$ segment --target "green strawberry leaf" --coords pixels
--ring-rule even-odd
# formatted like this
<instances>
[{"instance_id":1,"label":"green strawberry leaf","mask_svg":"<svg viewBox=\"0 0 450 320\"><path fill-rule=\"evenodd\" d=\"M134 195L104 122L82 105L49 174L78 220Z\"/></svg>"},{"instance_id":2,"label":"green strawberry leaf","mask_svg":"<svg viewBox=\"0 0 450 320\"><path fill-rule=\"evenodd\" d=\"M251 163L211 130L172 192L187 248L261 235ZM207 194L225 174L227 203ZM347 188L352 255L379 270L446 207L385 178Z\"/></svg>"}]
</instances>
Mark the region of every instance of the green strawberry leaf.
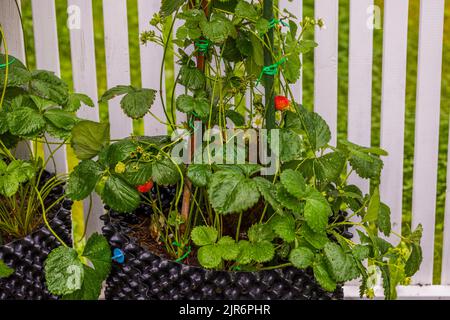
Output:
<instances>
[{"instance_id":1,"label":"green strawberry leaf","mask_svg":"<svg viewBox=\"0 0 450 320\"><path fill-rule=\"evenodd\" d=\"M283 171L280 177L280 180L284 187L289 193L297 198L301 199L308 195L307 185L303 176L300 172L291 169Z\"/></svg>"},{"instance_id":2,"label":"green strawberry leaf","mask_svg":"<svg viewBox=\"0 0 450 320\"><path fill-rule=\"evenodd\" d=\"M198 246L203 246L215 244L217 240L218 236L218 232L215 228L208 226L197 226L192 230L191 234L191 238L194 243Z\"/></svg>"},{"instance_id":3,"label":"green strawberry leaf","mask_svg":"<svg viewBox=\"0 0 450 320\"><path fill-rule=\"evenodd\" d=\"M315 190L311 192L311 193L306 200L304 211L304 216L306 221L308 225L314 232L319 233L324 233L328 224L328 218L332 212L330 207L327 201L321 193Z\"/></svg>"},{"instance_id":4,"label":"green strawberry leaf","mask_svg":"<svg viewBox=\"0 0 450 320\"><path fill-rule=\"evenodd\" d=\"M199 187L206 187L208 184L212 175L212 171L210 166L209 165L199 164L193 164L188 167L187 176L190 179L194 186Z\"/></svg>"},{"instance_id":5,"label":"green strawberry leaf","mask_svg":"<svg viewBox=\"0 0 450 320\"><path fill-rule=\"evenodd\" d=\"M99 180L103 174L103 168L96 162L92 160L84 160L78 164L70 174L66 191L66 195L71 199L76 201L83 200L91 194Z\"/></svg>"},{"instance_id":6,"label":"green strawberry leaf","mask_svg":"<svg viewBox=\"0 0 450 320\"><path fill-rule=\"evenodd\" d=\"M110 247L106 238L101 235L94 233L87 241L85 248L84 248L82 256L88 259L92 264L98 277L104 279L108 276L111 269L111 251Z\"/></svg>"},{"instance_id":7,"label":"green strawberry leaf","mask_svg":"<svg viewBox=\"0 0 450 320\"><path fill-rule=\"evenodd\" d=\"M75 125L72 130L72 136L71 145L77 158L81 160L87 160L92 158L98 155L103 148L109 145L110 139L110 131L109 124L105 123L98 123L90 121L81 121Z\"/></svg>"},{"instance_id":8,"label":"green strawberry leaf","mask_svg":"<svg viewBox=\"0 0 450 320\"><path fill-rule=\"evenodd\" d=\"M133 212L139 205L141 200L139 192L128 184L121 178L115 175L111 175L106 181L101 197L105 204L106 204L113 209L119 212Z\"/></svg>"},{"instance_id":9,"label":"green strawberry leaf","mask_svg":"<svg viewBox=\"0 0 450 320\"><path fill-rule=\"evenodd\" d=\"M81 288L83 282L84 274L83 264L81 262L75 249L61 246L53 250L48 256L44 264L46 282L48 290L55 295L66 295L72 293Z\"/></svg>"},{"instance_id":10,"label":"green strawberry leaf","mask_svg":"<svg viewBox=\"0 0 450 320\"><path fill-rule=\"evenodd\" d=\"M321 256L317 256L316 259L313 264L313 270L315 278L321 286L324 289L329 292L332 292L336 290L336 286L337 286L336 282L330 275L327 269L327 267L324 260L323 260Z\"/></svg>"},{"instance_id":11,"label":"green strawberry leaf","mask_svg":"<svg viewBox=\"0 0 450 320\"><path fill-rule=\"evenodd\" d=\"M299 269L305 269L313 265L314 259L314 254L309 248L305 247L299 247L292 250L289 256L289 260L294 266L295 267Z\"/></svg>"},{"instance_id":12,"label":"green strawberry leaf","mask_svg":"<svg viewBox=\"0 0 450 320\"><path fill-rule=\"evenodd\" d=\"M218 246L214 244L215 245L207 245L200 248L199 249L197 255L198 259L200 263L204 268L211 269L218 267L219 265L222 261L222 252Z\"/></svg>"},{"instance_id":13,"label":"green strawberry leaf","mask_svg":"<svg viewBox=\"0 0 450 320\"><path fill-rule=\"evenodd\" d=\"M288 214L283 214L285 215L274 215L270 221L270 224L277 235L282 239L287 242L293 242L295 239L296 234L295 233L295 221L292 215Z\"/></svg>"},{"instance_id":14,"label":"green strawberry leaf","mask_svg":"<svg viewBox=\"0 0 450 320\"><path fill-rule=\"evenodd\" d=\"M223 237L218 240L217 245L221 253L221 255L222 259L227 260L234 260L238 257L239 253L239 247L235 240L228 236Z\"/></svg>"},{"instance_id":15,"label":"green strawberry leaf","mask_svg":"<svg viewBox=\"0 0 450 320\"><path fill-rule=\"evenodd\" d=\"M213 207L218 213L227 214L241 212L250 208L258 202L260 195L255 181L246 177L241 173L229 170L222 170L213 174L209 188L209 198Z\"/></svg>"}]
</instances>

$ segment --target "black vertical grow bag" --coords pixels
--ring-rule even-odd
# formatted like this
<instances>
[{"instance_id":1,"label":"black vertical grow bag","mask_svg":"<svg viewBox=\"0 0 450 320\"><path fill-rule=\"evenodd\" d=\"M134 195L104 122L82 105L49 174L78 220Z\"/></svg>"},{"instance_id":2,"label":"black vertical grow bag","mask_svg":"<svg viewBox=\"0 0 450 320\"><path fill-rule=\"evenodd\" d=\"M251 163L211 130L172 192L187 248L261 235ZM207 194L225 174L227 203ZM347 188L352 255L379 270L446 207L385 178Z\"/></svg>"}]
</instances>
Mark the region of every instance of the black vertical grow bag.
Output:
<instances>
[{"instance_id":1,"label":"black vertical grow bag","mask_svg":"<svg viewBox=\"0 0 450 320\"><path fill-rule=\"evenodd\" d=\"M102 217L105 223L103 233L112 247L121 249L125 255L125 260L123 264L114 263L111 273L107 280L105 294L106 299L119 300L240 300L265 300L269 299L300 300L320 300L343 299L343 290L340 286L332 293L327 292L321 288L314 278L311 270L302 271L292 267L276 270L253 272L232 272L207 270L197 267L182 264L160 257L139 245L136 239L128 235L131 230L130 225L140 223L140 215L123 215L110 211L108 215Z\"/></svg>"},{"instance_id":2,"label":"black vertical grow bag","mask_svg":"<svg viewBox=\"0 0 450 320\"><path fill-rule=\"evenodd\" d=\"M58 298L49 293L45 283L44 262L51 251L61 245L59 242L45 226L42 226L31 234L22 239L19 239L1 246L0 247L0 257L6 264L14 270L13 274L7 278L0 279L0 300L53 300ZM68 200L64 200L53 208L48 214L49 224L59 237L67 244L71 244L71 211L72 201ZM49 197L49 201L54 201L62 196L64 192L63 186L58 186L53 190ZM49 178L50 174L46 173Z\"/></svg>"}]
</instances>

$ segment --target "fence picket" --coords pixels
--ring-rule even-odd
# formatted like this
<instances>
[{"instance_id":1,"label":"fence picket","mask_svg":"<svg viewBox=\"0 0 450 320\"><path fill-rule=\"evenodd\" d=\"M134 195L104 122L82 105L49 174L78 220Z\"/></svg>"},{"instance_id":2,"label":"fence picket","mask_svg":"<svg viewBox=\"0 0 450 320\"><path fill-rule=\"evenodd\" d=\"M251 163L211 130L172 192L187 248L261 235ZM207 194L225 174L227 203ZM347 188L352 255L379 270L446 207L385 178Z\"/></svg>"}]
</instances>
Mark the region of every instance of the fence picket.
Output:
<instances>
[{"instance_id":1,"label":"fence picket","mask_svg":"<svg viewBox=\"0 0 450 320\"><path fill-rule=\"evenodd\" d=\"M35 47L36 65L37 69L52 71L60 77L60 65L58 41L55 6L54 0L32 0L32 7ZM66 149L65 145L58 148L58 145L49 144L43 146L45 157L49 158L54 151L53 161L49 161L47 165L47 170L62 173L68 172ZM59 142L59 140L47 135L46 137L49 142Z\"/></svg>"},{"instance_id":2,"label":"fence picket","mask_svg":"<svg viewBox=\"0 0 450 320\"><path fill-rule=\"evenodd\" d=\"M369 19L368 9L373 5L373 0L350 0L349 59L348 107L348 139L352 142L365 146L371 146L371 116L372 94L372 74L373 52L373 26L369 27L368 23ZM359 186L366 194L369 190L369 182L360 178L356 175L351 175L349 182Z\"/></svg>"},{"instance_id":3,"label":"fence picket","mask_svg":"<svg viewBox=\"0 0 450 320\"><path fill-rule=\"evenodd\" d=\"M401 233L402 211L403 167L404 149L405 103L406 72L407 54L408 10L408 0L386 0L384 3L384 29L382 91L381 130L381 137L380 146L390 154L382 160L384 160L384 167L382 173L380 189L381 200L391 208L391 220L394 232ZM394 241L397 237L391 237L390 240Z\"/></svg>"},{"instance_id":4,"label":"fence picket","mask_svg":"<svg viewBox=\"0 0 450 320\"><path fill-rule=\"evenodd\" d=\"M97 84L93 22L92 5L91 0L68 0L68 11L75 19L77 14L80 14L81 21L80 28L70 28L70 38L74 91L86 94L94 101L96 108L90 108L83 106L77 113L78 117L98 122L99 118ZM94 194L92 198L92 212L96 213L92 215L87 226L87 230L86 234L89 235L95 232L101 232L101 222L99 217L103 212L103 205L100 197ZM90 203L87 199L83 204L85 217L89 211Z\"/></svg>"},{"instance_id":5,"label":"fence picket","mask_svg":"<svg viewBox=\"0 0 450 320\"><path fill-rule=\"evenodd\" d=\"M26 64L24 37L22 30L19 11L14 0L2 0L2 7L0 11L0 22L4 30L8 48L8 53L18 59L25 64ZM20 142L14 151L16 157L24 159L28 158L30 147L31 147L29 142ZM1 52L4 52L3 44L0 44ZM20 9L21 1L17 0L17 4Z\"/></svg>"},{"instance_id":6,"label":"fence picket","mask_svg":"<svg viewBox=\"0 0 450 320\"><path fill-rule=\"evenodd\" d=\"M141 74L142 86L145 88L151 88L158 91L155 101L151 109L151 112L160 119L164 121L165 117L163 106L159 92L161 90L164 95L165 93L165 88L164 81L161 89L160 83L160 77L159 77L161 62L163 58L163 48L155 43L149 43L140 46L141 64ZM138 0L139 24L139 28L140 32L151 30L149 22L154 14L159 11L160 5L157 1L153 1L150 3L144 0ZM160 123L151 116L146 116L144 119L145 128L144 129L145 135L162 135L167 133L166 125Z\"/></svg>"},{"instance_id":7,"label":"fence picket","mask_svg":"<svg viewBox=\"0 0 450 320\"><path fill-rule=\"evenodd\" d=\"M442 58L444 10L445 0L436 0L432 1L420 0L420 21L418 67L416 115L415 148L413 184L413 194L412 225L414 229L420 222L424 229L422 241L423 251L423 263L420 270L413 278L413 282L417 284L431 284L433 276L433 264L436 194L437 170L439 139L439 126Z\"/></svg>"},{"instance_id":8,"label":"fence picket","mask_svg":"<svg viewBox=\"0 0 450 320\"><path fill-rule=\"evenodd\" d=\"M104 27L105 39L105 48L107 72L107 84L109 89L117 85L129 85L131 81L130 76L130 71L128 39L127 0L114 0L116 1L103 0ZM120 107L121 96L113 99L109 103L109 119L111 126L111 138L113 139L126 137L131 135L133 131L132 121L124 113Z\"/></svg>"},{"instance_id":9,"label":"fence picket","mask_svg":"<svg viewBox=\"0 0 450 320\"><path fill-rule=\"evenodd\" d=\"M295 0L291 1L280 1L279 6L281 13L285 9L294 15L299 19L297 20L302 20L303 10L303 1L301 0ZM302 98L302 76L299 81L295 84L290 86L295 99L295 101L301 104L303 99Z\"/></svg>"},{"instance_id":10,"label":"fence picket","mask_svg":"<svg viewBox=\"0 0 450 320\"><path fill-rule=\"evenodd\" d=\"M337 77L338 55L338 20L339 0L322 0L320 1L315 1L315 15L316 19L322 18L326 24L326 29L319 29L318 26L314 35L319 47L315 49L315 60L314 97L315 95L314 104L315 111L319 113L325 120L328 124L332 134L331 145L336 145L337 127Z\"/></svg>"}]
</instances>

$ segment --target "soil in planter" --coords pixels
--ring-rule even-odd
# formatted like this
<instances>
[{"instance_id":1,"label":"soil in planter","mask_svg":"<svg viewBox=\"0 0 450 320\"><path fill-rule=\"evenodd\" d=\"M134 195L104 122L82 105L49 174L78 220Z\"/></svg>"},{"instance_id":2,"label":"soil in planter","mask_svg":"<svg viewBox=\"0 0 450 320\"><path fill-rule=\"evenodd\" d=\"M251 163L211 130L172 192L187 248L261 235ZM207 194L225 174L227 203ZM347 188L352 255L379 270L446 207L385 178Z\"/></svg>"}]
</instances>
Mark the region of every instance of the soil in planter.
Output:
<instances>
[{"instance_id":1,"label":"soil in planter","mask_svg":"<svg viewBox=\"0 0 450 320\"><path fill-rule=\"evenodd\" d=\"M58 241L45 226L41 225L32 233L21 239L17 239L0 247L0 257L9 267L13 268L14 272L10 277L6 278L0 279L0 300L49 300L57 299L57 297L49 293L45 285L44 262L51 251L61 245ZM53 229L64 242L71 245L71 211L72 201L64 200L53 208L48 214L49 223ZM53 190L47 199L47 204L52 203L63 195L64 189L62 184ZM51 173L44 172L44 182L52 177Z\"/></svg>"},{"instance_id":2,"label":"soil in planter","mask_svg":"<svg viewBox=\"0 0 450 320\"><path fill-rule=\"evenodd\" d=\"M111 211L101 219L105 221L103 233L113 248L120 248L125 253L125 264L114 263L111 273L107 281L105 294L106 299L129 300L155 300L178 299L198 300L202 299L213 300L228 300L241 299L245 300L282 299L315 300L320 299L343 299L342 287L338 286L337 290L332 293L324 291L315 280L311 269L301 270L291 267L278 270L268 270L256 272L234 272L206 270L199 267L195 251L181 264L173 261L168 256L162 244L156 243L149 233L151 208L140 208L137 213L124 215Z\"/></svg>"}]
</instances>

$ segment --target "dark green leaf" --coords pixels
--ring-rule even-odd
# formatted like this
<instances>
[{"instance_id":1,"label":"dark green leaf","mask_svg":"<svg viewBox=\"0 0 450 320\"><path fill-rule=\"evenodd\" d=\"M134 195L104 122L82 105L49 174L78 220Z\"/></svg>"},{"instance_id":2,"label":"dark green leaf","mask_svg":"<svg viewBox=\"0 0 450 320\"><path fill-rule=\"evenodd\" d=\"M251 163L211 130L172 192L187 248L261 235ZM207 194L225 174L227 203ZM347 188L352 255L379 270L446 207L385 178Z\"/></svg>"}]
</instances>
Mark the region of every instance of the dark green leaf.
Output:
<instances>
[{"instance_id":1,"label":"dark green leaf","mask_svg":"<svg viewBox=\"0 0 450 320\"><path fill-rule=\"evenodd\" d=\"M64 110L68 111L69 112L76 112L80 109L82 104L93 108L95 107L94 103L90 97L84 94L78 93L73 93L69 95L68 100L65 106L64 105Z\"/></svg>"},{"instance_id":2,"label":"dark green leaf","mask_svg":"<svg viewBox=\"0 0 450 320\"><path fill-rule=\"evenodd\" d=\"M121 212L125 212L129 213L134 211L139 205L140 201L140 195L137 190L136 190L119 177L112 174L107 180L102 194L101 195L103 201L110 207L114 210Z\"/></svg>"},{"instance_id":3,"label":"dark green leaf","mask_svg":"<svg viewBox=\"0 0 450 320\"><path fill-rule=\"evenodd\" d=\"M276 190L276 186L266 179L262 177L255 177L253 180L255 181L258 189L265 201L269 203L275 211L280 213L283 211L280 203L277 199Z\"/></svg>"},{"instance_id":4,"label":"dark green leaf","mask_svg":"<svg viewBox=\"0 0 450 320\"><path fill-rule=\"evenodd\" d=\"M162 0L161 4L160 13L162 17L167 17L171 15L181 7L186 1L187 0Z\"/></svg>"},{"instance_id":5,"label":"dark green leaf","mask_svg":"<svg viewBox=\"0 0 450 320\"><path fill-rule=\"evenodd\" d=\"M192 182L195 186L200 187L206 187L209 182L212 175L212 171L210 166L209 165L199 164L193 164L188 167L187 177L192 181Z\"/></svg>"},{"instance_id":6,"label":"dark green leaf","mask_svg":"<svg viewBox=\"0 0 450 320\"><path fill-rule=\"evenodd\" d=\"M258 202L260 195L254 180L245 177L244 175L234 171L223 170L213 174L209 188L209 199L214 209L221 214L225 214L241 212L250 208Z\"/></svg>"},{"instance_id":7,"label":"dark green leaf","mask_svg":"<svg viewBox=\"0 0 450 320\"><path fill-rule=\"evenodd\" d=\"M90 159L98 155L103 148L109 144L109 138L110 134L109 129L109 125L106 123L98 123L90 121L82 121L77 123L72 130L72 137L71 144L78 159L83 160Z\"/></svg>"},{"instance_id":8,"label":"dark green leaf","mask_svg":"<svg viewBox=\"0 0 450 320\"><path fill-rule=\"evenodd\" d=\"M64 110L58 109L50 109L44 113L44 117L55 127L69 131L80 121L76 116L69 112Z\"/></svg>"},{"instance_id":9,"label":"dark green leaf","mask_svg":"<svg viewBox=\"0 0 450 320\"><path fill-rule=\"evenodd\" d=\"M145 116L149 111L154 102L156 94L156 91L151 89L138 89L134 88L134 90L125 95L121 101L121 107L125 114L131 118L135 119L139 119Z\"/></svg>"},{"instance_id":10,"label":"dark green leaf","mask_svg":"<svg viewBox=\"0 0 450 320\"><path fill-rule=\"evenodd\" d=\"M239 1L235 9L235 14L237 17L244 18L251 21L254 21L259 17L257 12L254 6L251 4L243 0L242 0L240 1Z\"/></svg>"},{"instance_id":11,"label":"dark green leaf","mask_svg":"<svg viewBox=\"0 0 450 320\"><path fill-rule=\"evenodd\" d=\"M321 233L325 232L326 228L328 224L328 218L331 213L331 209L327 201L322 194L314 190L308 197L306 201L304 212L305 219L309 226L314 232Z\"/></svg>"},{"instance_id":12,"label":"dark green leaf","mask_svg":"<svg viewBox=\"0 0 450 320\"><path fill-rule=\"evenodd\" d=\"M423 257L422 256L422 250L419 244L417 243L413 243L412 245L412 249L409 257L405 265L405 276L410 277L414 275L419 269L422 262Z\"/></svg>"},{"instance_id":13,"label":"dark green leaf","mask_svg":"<svg viewBox=\"0 0 450 320\"><path fill-rule=\"evenodd\" d=\"M68 183L66 191L66 195L71 199L76 201L84 199L89 196L94 189L96 185L101 177L103 173L103 168L97 163L91 160L84 160L77 165L71 173L69 177Z\"/></svg>"},{"instance_id":14,"label":"dark green leaf","mask_svg":"<svg viewBox=\"0 0 450 320\"><path fill-rule=\"evenodd\" d=\"M32 136L39 136L43 131L46 125L45 119L37 110L30 108L26 107L22 107L14 110L7 115L9 129L12 134L19 136L31 137Z\"/></svg>"},{"instance_id":15,"label":"dark green leaf","mask_svg":"<svg viewBox=\"0 0 450 320\"><path fill-rule=\"evenodd\" d=\"M293 242L295 239L295 221L292 215L288 214L283 214L285 215L274 215L270 221L270 224L277 235L282 239L287 242Z\"/></svg>"},{"instance_id":16,"label":"dark green leaf","mask_svg":"<svg viewBox=\"0 0 450 320\"><path fill-rule=\"evenodd\" d=\"M153 180L159 185L173 185L177 183L180 179L180 173L178 170L176 165L168 158L165 157L156 161L152 165L152 176Z\"/></svg>"},{"instance_id":17,"label":"dark green leaf","mask_svg":"<svg viewBox=\"0 0 450 320\"><path fill-rule=\"evenodd\" d=\"M377 221L377 225L380 231L384 233L386 236L390 236L391 230L391 223L390 216L391 212L389 207L385 204L381 202L379 209L378 217Z\"/></svg>"},{"instance_id":18,"label":"dark green leaf","mask_svg":"<svg viewBox=\"0 0 450 320\"><path fill-rule=\"evenodd\" d=\"M92 264L98 277L104 279L108 276L111 269L111 251L110 247L106 238L101 235L95 233L90 236L87 242L82 255L89 260Z\"/></svg>"},{"instance_id":19,"label":"dark green leaf","mask_svg":"<svg viewBox=\"0 0 450 320\"><path fill-rule=\"evenodd\" d=\"M275 236L270 225L266 224L259 223L251 226L247 232L249 240L253 243L257 242L266 241L271 241L273 240Z\"/></svg>"},{"instance_id":20,"label":"dark green leaf","mask_svg":"<svg viewBox=\"0 0 450 320\"><path fill-rule=\"evenodd\" d=\"M180 70L180 74L179 83L191 90L198 90L204 88L205 84L205 77L203 73L201 71L194 67L186 66L188 65L183 65Z\"/></svg>"},{"instance_id":21,"label":"dark green leaf","mask_svg":"<svg viewBox=\"0 0 450 320\"><path fill-rule=\"evenodd\" d=\"M305 222L301 227L300 230L300 235L311 245L315 248L318 249L323 249L325 245L329 242L327 235L322 232L321 233L317 233L312 230Z\"/></svg>"},{"instance_id":22,"label":"dark green leaf","mask_svg":"<svg viewBox=\"0 0 450 320\"><path fill-rule=\"evenodd\" d=\"M337 285L330 275L327 269L327 267L321 256L318 256L314 262L313 265L313 270L315 279L316 279L321 286L321 287L327 291L332 292L335 290Z\"/></svg>"},{"instance_id":23,"label":"dark green leaf","mask_svg":"<svg viewBox=\"0 0 450 320\"><path fill-rule=\"evenodd\" d=\"M295 267L299 269L305 269L313 265L314 258L314 254L309 248L303 247L299 247L292 250L289 256L289 260L294 266Z\"/></svg>"},{"instance_id":24,"label":"dark green leaf","mask_svg":"<svg viewBox=\"0 0 450 320\"><path fill-rule=\"evenodd\" d=\"M284 187L289 193L297 198L301 199L308 195L306 182L303 176L300 172L291 169L283 171L280 177L280 180Z\"/></svg>"},{"instance_id":25,"label":"dark green leaf","mask_svg":"<svg viewBox=\"0 0 450 320\"><path fill-rule=\"evenodd\" d=\"M245 120L244 116L240 114L240 113L233 110L228 110L226 113L226 117L230 119L234 124L234 125L239 127L245 125Z\"/></svg>"},{"instance_id":26,"label":"dark green leaf","mask_svg":"<svg viewBox=\"0 0 450 320\"><path fill-rule=\"evenodd\" d=\"M55 295L64 295L69 294L81 288L83 282L84 274L83 265L80 260L76 251L71 248L62 246L53 250L48 256L44 264L46 283L48 290Z\"/></svg>"},{"instance_id":27,"label":"dark green leaf","mask_svg":"<svg viewBox=\"0 0 450 320\"><path fill-rule=\"evenodd\" d=\"M30 82L30 89L37 95L41 97L55 102L59 105L64 105L66 102L69 96L67 84L59 78L52 72L40 70L32 71L32 78Z\"/></svg>"}]
</instances>

